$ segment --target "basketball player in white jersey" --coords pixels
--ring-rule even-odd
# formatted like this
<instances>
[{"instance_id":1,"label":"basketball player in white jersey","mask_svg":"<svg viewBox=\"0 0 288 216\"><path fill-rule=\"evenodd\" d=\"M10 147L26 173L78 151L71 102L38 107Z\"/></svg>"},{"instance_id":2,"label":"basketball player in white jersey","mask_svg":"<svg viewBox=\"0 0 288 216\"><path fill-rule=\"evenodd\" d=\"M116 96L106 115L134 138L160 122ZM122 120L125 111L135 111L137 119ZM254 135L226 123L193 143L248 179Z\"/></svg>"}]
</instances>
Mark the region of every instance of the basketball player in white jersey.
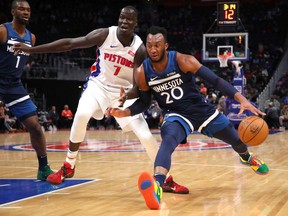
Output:
<instances>
[{"instance_id":1,"label":"basketball player in white jersey","mask_svg":"<svg viewBox=\"0 0 288 216\"><path fill-rule=\"evenodd\" d=\"M107 28L96 29L85 36L76 38L65 38L50 43L32 47L28 47L22 44L14 44L15 52L24 51L31 54L36 53L47 53L69 51L75 49L97 46L97 58L95 63L92 67L91 74L80 99L71 130L69 146L64 164L59 171L47 177L47 181L53 184L59 184L66 178L70 178L74 175L76 159L81 142L84 140L88 121L92 117L99 120L103 118L107 107L118 107L119 103L119 95L120 87L123 87L126 91L133 88L133 70L140 66L146 56L146 49L140 37L135 34L134 30L138 23L138 13L137 9L131 6L126 6L121 10L118 22L118 26L114 26ZM122 118L115 118L124 131L133 131L145 148L151 160L154 161L158 150L158 146L157 142L151 133L145 120L141 114L132 117ZM168 175L163 190L167 192L186 194L189 193L189 189L174 182L172 176ZM136 100L128 100L125 104L125 108L131 104ZM135 95L127 95L127 99L135 98Z\"/></svg>"}]
</instances>

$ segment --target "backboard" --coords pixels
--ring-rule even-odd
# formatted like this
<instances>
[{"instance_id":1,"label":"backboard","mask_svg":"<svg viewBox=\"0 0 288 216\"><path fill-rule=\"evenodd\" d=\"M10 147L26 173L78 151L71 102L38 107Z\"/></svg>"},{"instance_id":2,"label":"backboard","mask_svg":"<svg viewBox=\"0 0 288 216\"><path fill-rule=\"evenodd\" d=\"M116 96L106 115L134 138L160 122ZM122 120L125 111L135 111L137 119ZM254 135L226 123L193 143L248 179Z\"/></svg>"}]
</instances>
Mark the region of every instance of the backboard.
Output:
<instances>
[{"instance_id":1,"label":"backboard","mask_svg":"<svg viewBox=\"0 0 288 216\"><path fill-rule=\"evenodd\" d=\"M234 56L230 58L229 57L229 61L235 60L242 61L248 61L249 59L248 37L248 33L244 32L246 33L215 33L203 34L203 42L202 57L202 61L206 62L213 61L218 61L217 55L221 55L225 53L223 52L229 52L234 54Z\"/></svg>"}]
</instances>

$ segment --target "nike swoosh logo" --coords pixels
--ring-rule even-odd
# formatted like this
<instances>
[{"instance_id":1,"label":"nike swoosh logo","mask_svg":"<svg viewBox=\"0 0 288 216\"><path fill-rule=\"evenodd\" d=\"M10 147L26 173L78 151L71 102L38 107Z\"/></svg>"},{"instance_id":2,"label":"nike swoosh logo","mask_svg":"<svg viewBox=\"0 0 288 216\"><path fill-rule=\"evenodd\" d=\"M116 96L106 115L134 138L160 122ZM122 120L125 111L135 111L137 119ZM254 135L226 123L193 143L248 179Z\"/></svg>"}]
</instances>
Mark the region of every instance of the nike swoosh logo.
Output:
<instances>
[{"instance_id":1,"label":"nike swoosh logo","mask_svg":"<svg viewBox=\"0 0 288 216\"><path fill-rule=\"evenodd\" d=\"M176 189L176 187L171 187L171 188L174 192Z\"/></svg>"},{"instance_id":2,"label":"nike swoosh logo","mask_svg":"<svg viewBox=\"0 0 288 216\"><path fill-rule=\"evenodd\" d=\"M12 41L17 40L17 38L11 38Z\"/></svg>"},{"instance_id":3,"label":"nike swoosh logo","mask_svg":"<svg viewBox=\"0 0 288 216\"><path fill-rule=\"evenodd\" d=\"M157 76L149 79L151 80L149 81L153 81L157 79L159 77Z\"/></svg>"},{"instance_id":4,"label":"nike swoosh logo","mask_svg":"<svg viewBox=\"0 0 288 216\"><path fill-rule=\"evenodd\" d=\"M119 46L110 45L110 48L115 48Z\"/></svg>"}]
</instances>

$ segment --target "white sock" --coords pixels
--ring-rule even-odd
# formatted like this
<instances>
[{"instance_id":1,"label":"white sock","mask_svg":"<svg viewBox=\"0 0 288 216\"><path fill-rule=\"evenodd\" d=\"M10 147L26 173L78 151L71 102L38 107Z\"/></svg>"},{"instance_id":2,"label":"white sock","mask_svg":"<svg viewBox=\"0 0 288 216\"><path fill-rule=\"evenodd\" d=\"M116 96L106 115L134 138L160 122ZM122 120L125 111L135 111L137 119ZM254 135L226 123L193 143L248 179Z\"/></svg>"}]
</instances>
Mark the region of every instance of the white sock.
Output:
<instances>
[{"instance_id":1,"label":"white sock","mask_svg":"<svg viewBox=\"0 0 288 216\"><path fill-rule=\"evenodd\" d=\"M68 149L66 158L66 162L68 162L71 166L71 167L73 170L75 165L78 152L79 151L70 151L70 149Z\"/></svg>"},{"instance_id":2,"label":"white sock","mask_svg":"<svg viewBox=\"0 0 288 216\"><path fill-rule=\"evenodd\" d=\"M165 181L169 178L170 174L168 173L167 173Z\"/></svg>"}]
</instances>

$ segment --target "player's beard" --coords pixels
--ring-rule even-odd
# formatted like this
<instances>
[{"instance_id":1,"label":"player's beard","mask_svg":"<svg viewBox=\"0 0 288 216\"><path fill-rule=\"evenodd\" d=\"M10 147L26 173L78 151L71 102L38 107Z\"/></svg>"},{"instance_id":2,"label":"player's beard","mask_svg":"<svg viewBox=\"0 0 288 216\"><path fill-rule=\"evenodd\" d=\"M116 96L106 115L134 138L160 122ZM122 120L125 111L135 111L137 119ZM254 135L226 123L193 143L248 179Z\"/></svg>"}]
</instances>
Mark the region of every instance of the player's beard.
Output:
<instances>
[{"instance_id":1,"label":"player's beard","mask_svg":"<svg viewBox=\"0 0 288 216\"><path fill-rule=\"evenodd\" d=\"M22 25L26 25L25 26L29 25L29 23L30 17L28 20L24 20L24 19L18 16L16 17L15 17L18 23Z\"/></svg>"},{"instance_id":2,"label":"player's beard","mask_svg":"<svg viewBox=\"0 0 288 216\"><path fill-rule=\"evenodd\" d=\"M150 57L149 57L151 62L157 63L162 61L164 58L166 53L164 48L161 53L160 58L158 60L154 60Z\"/></svg>"}]
</instances>

